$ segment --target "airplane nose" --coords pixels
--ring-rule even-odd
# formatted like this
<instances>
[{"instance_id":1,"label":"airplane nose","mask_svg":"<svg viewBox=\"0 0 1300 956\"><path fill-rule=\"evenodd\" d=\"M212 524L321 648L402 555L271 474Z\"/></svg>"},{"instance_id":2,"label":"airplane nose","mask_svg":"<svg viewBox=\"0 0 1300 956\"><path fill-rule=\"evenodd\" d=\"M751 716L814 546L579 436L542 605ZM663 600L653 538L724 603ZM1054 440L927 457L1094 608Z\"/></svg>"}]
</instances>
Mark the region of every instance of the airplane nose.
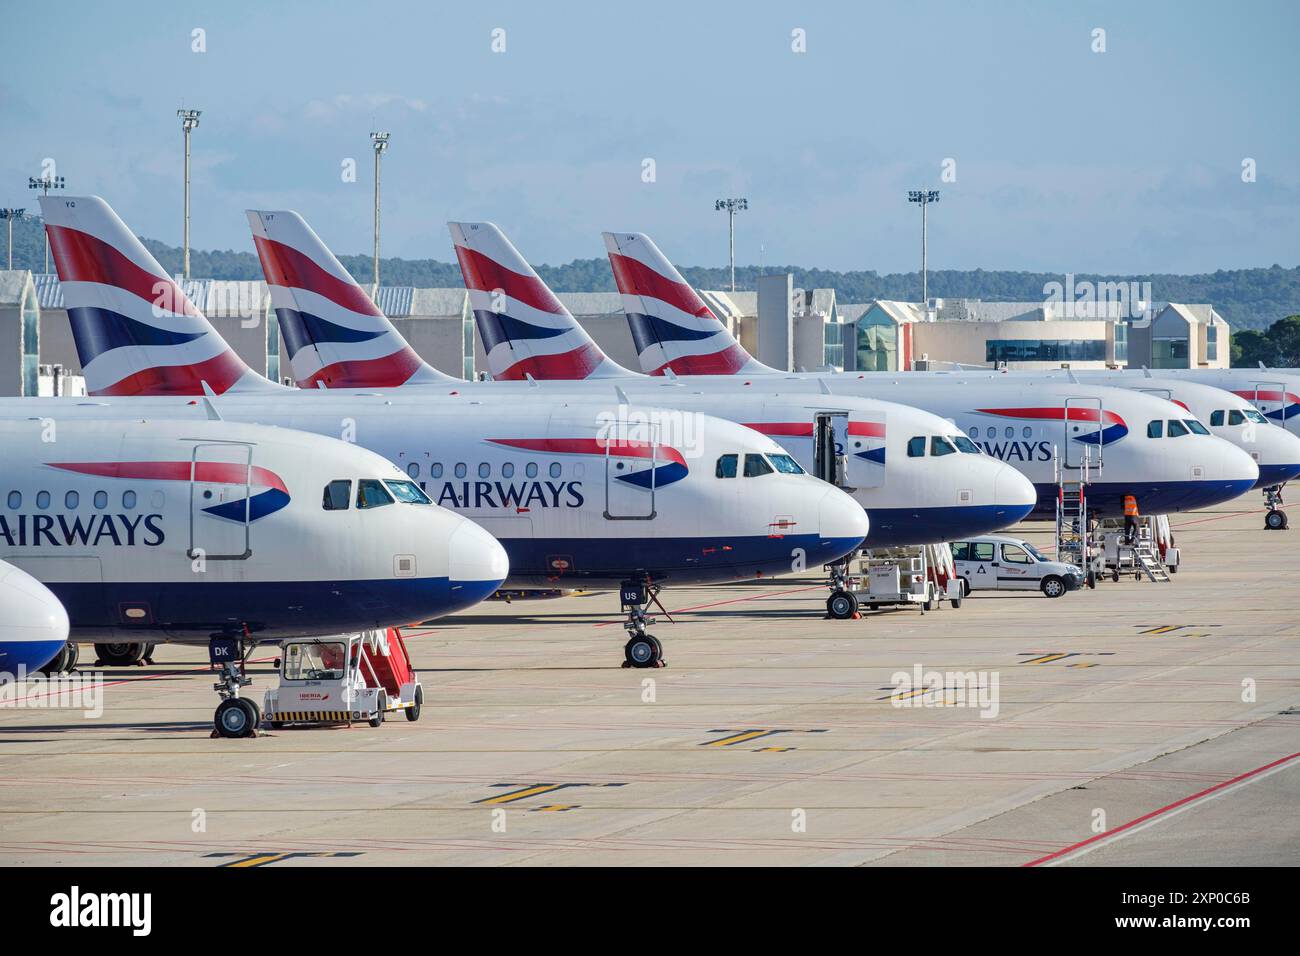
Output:
<instances>
[{"instance_id":1,"label":"airplane nose","mask_svg":"<svg viewBox=\"0 0 1300 956\"><path fill-rule=\"evenodd\" d=\"M62 604L52 592L37 580L15 566L0 562L0 672L16 676L20 668L31 672L49 663L67 642L70 626L68 615Z\"/></svg>"},{"instance_id":2,"label":"airplane nose","mask_svg":"<svg viewBox=\"0 0 1300 956\"><path fill-rule=\"evenodd\" d=\"M484 598L497 589L509 575L509 561L505 549L491 534L469 519L462 519L459 527L451 534L448 543L449 580L454 593L459 589L480 593Z\"/></svg>"},{"instance_id":3,"label":"airplane nose","mask_svg":"<svg viewBox=\"0 0 1300 956\"><path fill-rule=\"evenodd\" d=\"M829 488L819 502L819 534L822 539L841 541L848 544L845 553L857 547L869 532L869 520L861 504L847 494L836 488Z\"/></svg>"},{"instance_id":4,"label":"airplane nose","mask_svg":"<svg viewBox=\"0 0 1300 956\"><path fill-rule=\"evenodd\" d=\"M1259 478L1256 486L1262 488L1285 483L1300 476L1300 438L1280 428L1266 426L1257 430L1256 448L1251 448L1248 444L1245 449L1258 455Z\"/></svg>"},{"instance_id":5,"label":"airplane nose","mask_svg":"<svg viewBox=\"0 0 1300 956\"><path fill-rule=\"evenodd\" d=\"M1012 466L1004 464L994 479L995 504L1005 508L1009 517L1016 522L1022 519L1033 509L1037 501L1037 492L1032 482L1021 472Z\"/></svg>"}]
</instances>

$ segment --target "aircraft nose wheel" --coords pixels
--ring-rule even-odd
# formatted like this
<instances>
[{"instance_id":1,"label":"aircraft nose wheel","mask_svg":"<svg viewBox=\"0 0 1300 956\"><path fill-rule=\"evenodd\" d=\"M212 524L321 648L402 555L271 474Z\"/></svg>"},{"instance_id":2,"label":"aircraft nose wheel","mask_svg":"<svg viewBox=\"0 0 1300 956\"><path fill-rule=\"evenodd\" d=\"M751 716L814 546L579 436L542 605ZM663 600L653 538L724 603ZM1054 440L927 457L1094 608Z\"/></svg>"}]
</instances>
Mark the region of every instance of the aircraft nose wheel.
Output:
<instances>
[{"instance_id":1,"label":"aircraft nose wheel","mask_svg":"<svg viewBox=\"0 0 1300 956\"><path fill-rule=\"evenodd\" d=\"M1288 521L1286 513L1278 509L1270 509L1267 513L1265 519L1265 526L1267 530L1285 530L1288 526Z\"/></svg>"},{"instance_id":2,"label":"aircraft nose wheel","mask_svg":"<svg viewBox=\"0 0 1300 956\"><path fill-rule=\"evenodd\" d=\"M255 736L256 728L261 719L258 709L252 701L245 698L227 698L217 706L214 716L214 726L219 736L229 738L239 738Z\"/></svg>"},{"instance_id":3,"label":"aircraft nose wheel","mask_svg":"<svg viewBox=\"0 0 1300 956\"><path fill-rule=\"evenodd\" d=\"M837 620L850 620L858 611L859 603L855 595L847 591L832 593L828 598L826 604L827 613L830 618Z\"/></svg>"},{"instance_id":4,"label":"aircraft nose wheel","mask_svg":"<svg viewBox=\"0 0 1300 956\"><path fill-rule=\"evenodd\" d=\"M652 634L632 636L625 646L625 658L624 667L643 668L652 668L664 666L662 645Z\"/></svg>"}]
</instances>

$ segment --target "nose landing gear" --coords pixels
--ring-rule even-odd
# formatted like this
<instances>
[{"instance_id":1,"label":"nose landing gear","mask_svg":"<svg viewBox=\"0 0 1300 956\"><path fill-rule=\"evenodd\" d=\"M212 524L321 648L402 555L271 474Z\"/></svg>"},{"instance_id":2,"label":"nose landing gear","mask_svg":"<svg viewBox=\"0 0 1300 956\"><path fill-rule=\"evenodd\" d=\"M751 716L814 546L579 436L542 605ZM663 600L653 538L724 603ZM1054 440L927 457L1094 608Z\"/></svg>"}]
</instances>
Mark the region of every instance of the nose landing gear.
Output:
<instances>
[{"instance_id":1,"label":"nose landing gear","mask_svg":"<svg viewBox=\"0 0 1300 956\"><path fill-rule=\"evenodd\" d=\"M257 736L257 729L261 722L260 708L253 700L239 696L242 688L251 685L252 679L244 674L245 659L257 644L239 638L212 637L209 644L210 661L221 669L214 688L222 699L214 713L212 737L239 738Z\"/></svg>"},{"instance_id":2,"label":"nose landing gear","mask_svg":"<svg viewBox=\"0 0 1300 956\"><path fill-rule=\"evenodd\" d=\"M1269 509L1265 517L1265 529L1270 530L1285 530L1288 526L1288 519L1286 514L1279 506L1283 504L1282 491L1282 485L1275 485L1264 488L1265 505Z\"/></svg>"},{"instance_id":3,"label":"nose landing gear","mask_svg":"<svg viewBox=\"0 0 1300 956\"><path fill-rule=\"evenodd\" d=\"M648 633L648 627L655 623L655 619L647 615L646 610L651 602L657 605L671 623L671 617L658 599L659 588L644 579L624 581L620 588L620 607L628 613L624 626L630 638L625 646L625 659L622 666L626 668L656 668L666 666L662 646L658 639Z\"/></svg>"}]
</instances>

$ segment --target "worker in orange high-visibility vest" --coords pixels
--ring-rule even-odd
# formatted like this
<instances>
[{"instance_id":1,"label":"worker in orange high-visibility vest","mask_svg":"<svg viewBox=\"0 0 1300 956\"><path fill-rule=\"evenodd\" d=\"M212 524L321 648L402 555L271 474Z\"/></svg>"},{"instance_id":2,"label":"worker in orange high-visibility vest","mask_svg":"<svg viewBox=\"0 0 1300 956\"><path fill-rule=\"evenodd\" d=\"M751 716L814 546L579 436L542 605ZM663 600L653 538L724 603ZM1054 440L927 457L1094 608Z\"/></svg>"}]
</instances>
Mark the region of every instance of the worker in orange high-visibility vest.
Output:
<instances>
[{"instance_id":1,"label":"worker in orange high-visibility vest","mask_svg":"<svg viewBox=\"0 0 1300 956\"><path fill-rule=\"evenodd\" d=\"M1125 520L1124 528L1127 541L1130 546L1136 543L1137 531L1137 520L1139 516L1139 511L1136 499L1133 495L1125 495L1123 504Z\"/></svg>"}]
</instances>

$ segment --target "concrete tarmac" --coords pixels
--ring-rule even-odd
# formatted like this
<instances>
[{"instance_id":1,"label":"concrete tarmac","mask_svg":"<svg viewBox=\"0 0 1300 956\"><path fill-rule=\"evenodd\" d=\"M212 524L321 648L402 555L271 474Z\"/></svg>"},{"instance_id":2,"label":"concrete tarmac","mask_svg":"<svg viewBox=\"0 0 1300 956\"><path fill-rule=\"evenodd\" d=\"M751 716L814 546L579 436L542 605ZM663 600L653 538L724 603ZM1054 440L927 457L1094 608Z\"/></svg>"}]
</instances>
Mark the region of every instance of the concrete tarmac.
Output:
<instances>
[{"instance_id":1,"label":"concrete tarmac","mask_svg":"<svg viewBox=\"0 0 1300 956\"><path fill-rule=\"evenodd\" d=\"M408 635L427 696L422 720L392 719L382 727L283 729L249 740L209 739L215 695L204 649L159 647L154 666L101 670L102 716L57 706L30 688L0 707L0 865L333 866L368 864L1192 865L1300 864L1300 531L1267 532L1253 496L1227 509L1172 517L1185 567L1166 585L1121 580L1052 601L1036 593L977 592L958 609L886 611L841 623L824 618L825 590L815 575L663 593L676 622L655 625L670 666L655 670L621 669L623 637L613 593L579 594L551 601L495 602ZM942 673L942 694L901 694L895 674ZM255 700L277 680L267 647L251 671ZM1017 532L1043 546L1050 529L1038 523ZM979 690L958 701L958 684Z\"/></svg>"}]
</instances>

